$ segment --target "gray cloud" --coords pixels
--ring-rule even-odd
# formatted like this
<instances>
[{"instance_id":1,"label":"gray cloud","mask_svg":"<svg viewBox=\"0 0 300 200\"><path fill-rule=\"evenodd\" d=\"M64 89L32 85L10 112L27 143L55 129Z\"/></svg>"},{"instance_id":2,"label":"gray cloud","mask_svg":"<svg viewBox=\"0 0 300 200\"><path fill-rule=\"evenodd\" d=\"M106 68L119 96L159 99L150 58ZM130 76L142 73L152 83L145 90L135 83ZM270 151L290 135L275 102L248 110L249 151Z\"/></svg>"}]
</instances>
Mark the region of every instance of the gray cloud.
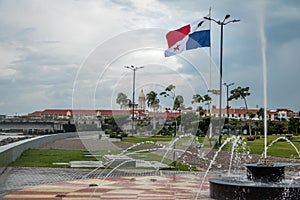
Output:
<instances>
[{"instance_id":1,"label":"gray cloud","mask_svg":"<svg viewBox=\"0 0 300 200\"><path fill-rule=\"evenodd\" d=\"M209 7L212 7L212 16L217 19L221 19L228 13L242 21L237 24L228 24L224 30L224 69L223 74L224 82L235 82L235 86L249 86L252 94L248 99L250 108L263 104L262 93L263 89L261 55L258 20L258 1L212 1L208 0L200 1L172 1L162 0L136 1L132 0L124 1L70 1L51 0L42 2L37 0L21 1L12 0L10 1L0 1L0 90L1 94L0 107L0 112L6 114L25 113L48 108L68 108L72 106L72 95L74 79L82 88L91 86L89 90L84 91L89 95L95 95L90 105L109 107L106 103L112 101L114 94L118 91L112 91L118 76L125 76L126 70L120 69L125 65L154 64L151 60L162 66L174 67L174 71L184 77L192 84L197 84L201 77L192 76L194 71L188 64L175 57L168 59L160 58L154 53L138 51L124 55L122 59L117 58L118 46L125 48L131 38L124 38L122 42L113 43L98 55L95 60L95 66L82 74L82 68L89 57L96 49L107 41L132 30L148 28L157 28L166 32L192 22L207 14ZM298 0L291 1L269 0L264 2L265 26L267 41L268 87L268 104L270 108L282 107L300 110L300 97L298 92L288 92L298 90L299 58L298 54L300 46L300 17L299 12L300 4ZM159 37L146 36L142 31L140 35L131 36L142 39L136 41L136 47L143 46L160 48L162 52L166 45L164 34L161 30ZM186 56L193 64L198 66L204 78L209 75L206 66L209 60L201 55L204 50L198 50L183 52L181 56ZM216 74L219 64L219 49L220 27L212 23L212 57ZM111 63L111 72L99 81L102 70L108 64L102 62L102 58L118 59L115 63ZM130 94L131 82L129 72L127 83L123 89ZM141 72L138 84L143 85L143 81L150 77ZM179 81L174 83L178 85L178 93L184 93L184 85ZM193 85L197 93L205 92L205 87ZM157 82L164 74L151 75ZM237 107L243 106L243 102L236 101L232 104ZM82 80L78 80L78 74L82 75ZM173 81L165 78L165 83ZM186 102L190 100L187 93Z\"/></svg>"}]
</instances>

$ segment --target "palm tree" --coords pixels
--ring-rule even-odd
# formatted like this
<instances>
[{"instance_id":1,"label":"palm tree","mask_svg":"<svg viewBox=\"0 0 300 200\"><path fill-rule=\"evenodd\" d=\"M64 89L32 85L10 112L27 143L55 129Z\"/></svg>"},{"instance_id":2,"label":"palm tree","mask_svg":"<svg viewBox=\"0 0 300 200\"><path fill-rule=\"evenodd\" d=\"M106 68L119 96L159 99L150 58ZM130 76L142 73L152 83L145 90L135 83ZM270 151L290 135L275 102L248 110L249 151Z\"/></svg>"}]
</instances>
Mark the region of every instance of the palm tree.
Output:
<instances>
[{"instance_id":1,"label":"palm tree","mask_svg":"<svg viewBox=\"0 0 300 200\"><path fill-rule=\"evenodd\" d=\"M123 109L125 105L129 103L127 95L121 92L119 92L116 99L116 103L120 105L120 109Z\"/></svg>"},{"instance_id":2,"label":"palm tree","mask_svg":"<svg viewBox=\"0 0 300 200\"><path fill-rule=\"evenodd\" d=\"M251 126L252 120L255 116L255 114L251 112L247 112L248 117L249 115L250 120L249 127L250 135L252 135L251 132Z\"/></svg>"},{"instance_id":3,"label":"palm tree","mask_svg":"<svg viewBox=\"0 0 300 200\"><path fill-rule=\"evenodd\" d=\"M263 120L264 118L264 108L260 108L257 112L257 114L260 119L261 116Z\"/></svg>"},{"instance_id":4,"label":"palm tree","mask_svg":"<svg viewBox=\"0 0 300 200\"><path fill-rule=\"evenodd\" d=\"M193 98L192 103L201 103L203 99L203 97L199 94L195 94L194 96L193 94L192 100Z\"/></svg>"},{"instance_id":5,"label":"palm tree","mask_svg":"<svg viewBox=\"0 0 300 200\"><path fill-rule=\"evenodd\" d=\"M241 88L243 87L238 87L230 91L231 95L232 96L228 97L228 101L230 101L234 99L236 99L236 100L240 98L242 98L244 101L246 110L248 111L247 100L246 102L246 97L250 95L249 88L250 87ZM251 134L251 129L250 124L249 122L249 126L250 136Z\"/></svg>"},{"instance_id":6,"label":"palm tree","mask_svg":"<svg viewBox=\"0 0 300 200\"><path fill-rule=\"evenodd\" d=\"M160 101L159 100L157 96L159 95L155 92L154 91L150 91L147 95L146 93L146 97L147 105L148 107L152 107L154 109L158 107Z\"/></svg>"},{"instance_id":7,"label":"palm tree","mask_svg":"<svg viewBox=\"0 0 300 200\"><path fill-rule=\"evenodd\" d=\"M204 105L208 105L208 110L212 99L211 98L208 94L205 94L203 97L199 94L194 94L192 100L193 98L192 103L200 103L202 102L206 104ZM204 111L202 107L200 105L198 109L199 111L203 111L202 114L203 116L204 112Z\"/></svg>"},{"instance_id":8,"label":"palm tree","mask_svg":"<svg viewBox=\"0 0 300 200\"><path fill-rule=\"evenodd\" d=\"M162 92L159 94L165 97L171 97L174 101L175 97L175 89L174 91L175 87L175 86L171 84L169 86L164 89L166 90Z\"/></svg>"},{"instance_id":9,"label":"palm tree","mask_svg":"<svg viewBox=\"0 0 300 200\"><path fill-rule=\"evenodd\" d=\"M209 110L209 105L211 104L212 98L207 94L206 93L203 97L202 103L203 101L208 107Z\"/></svg>"},{"instance_id":10,"label":"palm tree","mask_svg":"<svg viewBox=\"0 0 300 200\"><path fill-rule=\"evenodd\" d=\"M150 91L150 92L146 94L146 96L147 106L151 108L152 107L154 111L153 122L153 129L156 129L155 112L158 107L159 107L159 103L160 101L157 96L159 95L156 92L152 91Z\"/></svg>"},{"instance_id":11,"label":"palm tree","mask_svg":"<svg viewBox=\"0 0 300 200\"><path fill-rule=\"evenodd\" d=\"M176 103L175 101L177 97L176 98L175 89L175 85L171 84L167 87L166 87L164 91L160 93L161 96L166 97L170 97L172 99L173 105L173 109L179 105L175 105L175 103L178 104L178 100Z\"/></svg>"},{"instance_id":12,"label":"palm tree","mask_svg":"<svg viewBox=\"0 0 300 200\"><path fill-rule=\"evenodd\" d=\"M230 91L231 95L232 96L228 97L229 102L230 101L234 99L236 100L240 98L242 98L243 99L245 104L246 110L248 110L247 101L246 102L246 97L250 95L249 88L250 87L241 88L243 87L238 87Z\"/></svg>"},{"instance_id":13,"label":"palm tree","mask_svg":"<svg viewBox=\"0 0 300 200\"><path fill-rule=\"evenodd\" d=\"M182 95L178 95L175 99L174 103L173 110L180 110L184 107L183 102L184 104L184 99Z\"/></svg>"}]
</instances>

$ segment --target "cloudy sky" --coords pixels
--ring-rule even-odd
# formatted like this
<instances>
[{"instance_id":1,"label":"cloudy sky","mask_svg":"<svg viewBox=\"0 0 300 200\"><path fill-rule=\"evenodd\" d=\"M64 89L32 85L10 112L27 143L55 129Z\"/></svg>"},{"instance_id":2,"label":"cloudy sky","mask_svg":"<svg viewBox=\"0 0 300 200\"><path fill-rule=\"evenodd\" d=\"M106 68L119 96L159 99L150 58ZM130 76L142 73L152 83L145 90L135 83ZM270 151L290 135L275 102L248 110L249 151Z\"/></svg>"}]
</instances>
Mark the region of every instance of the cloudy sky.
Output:
<instances>
[{"instance_id":1,"label":"cloudy sky","mask_svg":"<svg viewBox=\"0 0 300 200\"><path fill-rule=\"evenodd\" d=\"M232 19L241 19L239 23L227 24L224 29L223 82L236 84L229 89L239 86L244 87L249 86L251 94L248 98L249 108L263 107L263 69L261 36L265 33L266 43L268 109L287 108L296 111L300 110L299 74L300 48L300 1L296 0L283 1L279 0L249 1L222 0L198 0L194 1L178 0L147 0L143 1L133 0L47 0L43 1L35 0L20 1L16 0L1 0L0 5L0 114L26 114L37 110L69 108L93 108L102 109L117 108L115 101L117 93L122 92L131 97L133 72L123 66L145 66L136 71L136 82L137 96L142 89L146 93L152 90L159 93L170 84L176 85L176 94L184 96L186 106L190 106L192 95L196 93L204 95L209 88L218 89L218 81L220 34L220 27L212 22L212 54L211 83L209 76L210 67L209 47L184 52L180 55L164 58L164 50L168 47L164 36L167 32L193 22L208 14L209 7L213 8L211 17L222 20L226 14L230 14ZM244 105L242 100L230 102L232 107L238 108ZM171 100L161 98L161 102L167 107ZM227 96L224 90L223 96ZM216 96L214 103L217 104Z\"/></svg>"}]
</instances>

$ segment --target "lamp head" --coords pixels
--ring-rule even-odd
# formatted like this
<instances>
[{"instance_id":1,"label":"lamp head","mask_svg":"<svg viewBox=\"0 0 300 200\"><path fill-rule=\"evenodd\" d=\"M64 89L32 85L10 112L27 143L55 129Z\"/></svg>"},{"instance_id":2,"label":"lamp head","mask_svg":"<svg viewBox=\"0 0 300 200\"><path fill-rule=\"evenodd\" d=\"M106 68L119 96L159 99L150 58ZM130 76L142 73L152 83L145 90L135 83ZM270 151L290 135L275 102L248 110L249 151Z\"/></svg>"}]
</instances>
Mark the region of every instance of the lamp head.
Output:
<instances>
[{"instance_id":1,"label":"lamp head","mask_svg":"<svg viewBox=\"0 0 300 200\"><path fill-rule=\"evenodd\" d=\"M231 15L227 14L224 19L225 20L229 18L230 16Z\"/></svg>"}]
</instances>

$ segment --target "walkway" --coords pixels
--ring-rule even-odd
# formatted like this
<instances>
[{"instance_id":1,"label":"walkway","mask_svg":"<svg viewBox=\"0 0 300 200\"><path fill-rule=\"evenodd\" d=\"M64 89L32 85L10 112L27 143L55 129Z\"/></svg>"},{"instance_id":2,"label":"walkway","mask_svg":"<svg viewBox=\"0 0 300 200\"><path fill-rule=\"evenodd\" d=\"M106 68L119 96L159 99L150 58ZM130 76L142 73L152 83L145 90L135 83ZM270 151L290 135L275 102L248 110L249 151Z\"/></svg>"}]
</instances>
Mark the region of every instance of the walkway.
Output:
<instances>
[{"instance_id":1,"label":"walkway","mask_svg":"<svg viewBox=\"0 0 300 200\"><path fill-rule=\"evenodd\" d=\"M43 200L59 199L58 196L67 196L62 199L74 200L85 199L145 199L196 199L196 197L203 179L203 173L144 170L114 170L116 171L106 170L75 169L39 168L32 168L24 167L16 168L8 168L0 177L2 181L0 184L0 189L3 200L14 200L45 199ZM209 186L207 180L205 180L201 192L197 199L208 199L208 192Z\"/></svg>"},{"instance_id":2,"label":"walkway","mask_svg":"<svg viewBox=\"0 0 300 200\"><path fill-rule=\"evenodd\" d=\"M82 133L79 133L79 137L68 138L60 140L55 141L47 144L40 148L43 149L57 149L76 150L87 150L91 151L98 150L117 150L121 148L119 148L111 142L109 138L102 132L102 137L100 141L99 139L99 132L86 132Z\"/></svg>"},{"instance_id":3,"label":"walkway","mask_svg":"<svg viewBox=\"0 0 300 200\"><path fill-rule=\"evenodd\" d=\"M174 171L166 171L130 169L97 170L85 169L59 168L43 168L21 167L8 167L0 177L0 197L4 200L30 200L28 199L37 200L41 199L45 200L64 199L72 200L119 199L138 199L142 200L159 199L196 199L203 179L203 173ZM41 148L52 148L90 150L109 150L120 149L115 145L104 137L100 141L97 134L93 134L88 136L83 136L79 138L71 138L60 140L45 145ZM205 179L201 192L197 199L209 199L209 184Z\"/></svg>"}]
</instances>

